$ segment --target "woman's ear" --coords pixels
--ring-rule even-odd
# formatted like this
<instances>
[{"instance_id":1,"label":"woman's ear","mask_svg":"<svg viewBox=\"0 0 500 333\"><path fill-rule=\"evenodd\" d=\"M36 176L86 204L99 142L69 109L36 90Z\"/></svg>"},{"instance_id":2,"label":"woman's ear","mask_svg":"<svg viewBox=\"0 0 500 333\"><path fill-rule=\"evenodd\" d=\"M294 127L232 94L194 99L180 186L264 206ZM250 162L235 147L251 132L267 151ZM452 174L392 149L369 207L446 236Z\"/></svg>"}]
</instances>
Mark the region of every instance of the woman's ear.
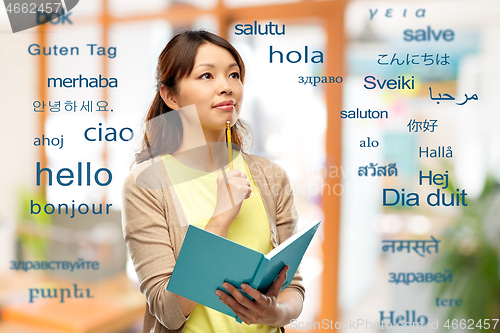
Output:
<instances>
[{"instance_id":1,"label":"woman's ear","mask_svg":"<svg viewBox=\"0 0 500 333\"><path fill-rule=\"evenodd\" d=\"M162 84L160 90L160 94L162 98L165 103L169 108L174 110L179 109L179 105L178 104L175 96L172 91L173 90L166 87L166 86Z\"/></svg>"}]
</instances>

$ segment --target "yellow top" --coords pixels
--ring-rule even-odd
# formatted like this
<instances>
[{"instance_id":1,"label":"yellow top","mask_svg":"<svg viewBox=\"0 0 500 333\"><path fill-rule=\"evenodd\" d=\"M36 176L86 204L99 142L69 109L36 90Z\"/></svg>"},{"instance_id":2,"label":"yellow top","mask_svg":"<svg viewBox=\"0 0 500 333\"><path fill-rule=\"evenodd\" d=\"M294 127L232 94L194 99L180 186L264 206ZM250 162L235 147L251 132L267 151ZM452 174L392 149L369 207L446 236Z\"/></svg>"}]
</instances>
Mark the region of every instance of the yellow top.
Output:
<instances>
[{"instance_id":1,"label":"yellow top","mask_svg":"<svg viewBox=\"0 0 500 333\"><path fill-rule=\"evenodd\" d=\"M222 172L215 172L209 173L191 168L186 166L170 155L164 155L163 160L171 184L180 202L188 222L200 228L204 228L213 214L216 202L217 188L217 178ZM243 202L240 212L229 228L226 238L267 255L273 248L270 238L270 225L260 193L252 177L249 168L240 153L234 158L234 168L240 170L246 174L252 188L251 196ZM191 313L183 332L192 333L279 333L279 328L263 325L238 323L234 318L199 304Z\"/></svg>"}]
</instances>

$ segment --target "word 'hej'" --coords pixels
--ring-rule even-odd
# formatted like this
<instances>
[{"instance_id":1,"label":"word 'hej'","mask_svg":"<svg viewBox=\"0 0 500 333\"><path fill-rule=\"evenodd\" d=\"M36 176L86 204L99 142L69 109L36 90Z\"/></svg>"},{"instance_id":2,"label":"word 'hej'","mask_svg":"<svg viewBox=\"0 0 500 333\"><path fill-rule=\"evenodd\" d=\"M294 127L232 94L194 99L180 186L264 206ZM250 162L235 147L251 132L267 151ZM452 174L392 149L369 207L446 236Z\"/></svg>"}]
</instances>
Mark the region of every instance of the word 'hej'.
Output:
<instances>
[{"instance_id":1,"label":"word 'hej'","mask_svg":"<svg viewBox=\"0 0 500 333\"><path fill-rule=\"evenodd\" d=\"M79 47L73 46L68 48L64 46L60 47L56 45L49 47L41 47L37 44L31 44L28 48L28 53L33 56L40 55L51 56L49 55L60 56L64 56L68 55L72 56L74 55L79 56ZM108 56L108 58L116 58L116 47L110 47L106 48L101 46L97 46L97 44L86 44L90 48L88 53L92 56L96 55L99 56Z\"/></svg>"},{"instance_id":2,"label":"word 'hej'","mask_svg":"<svg viewBox=\"0 0 500 333\"><path fill-rule=\"evenodd\" d=\"M65 298L94 298L90 293L90 291L87 287L85 296L84 291L85 290L77 288L77 284L73 284L73 289L67 288L62 288L58 289L54 288L29 288L30 296L30 303L33 303L33 300L37 298L49 298L60 298L60 303L64 303Z\"/></svg>"},{"instance_id":3,"label":"word 'hej'","mask_svg":"<svg viewBox=\"0 0 500 333\"><path fill-rule=\"evenodd\" d=\"M444 206L467 206L466 199L467 194L464 188L461 192L458 188L455 193L447 193L438 188L435 193L430 193L427 197L427 204L430 206L440 206L441 204ZM419 197L418 193L411 193L405 194L405 188L400 191L394 189L383 189L383 206L395 206L401 201L401 206L419 206ZM448 188L448 170L443 174L437 173L433 176L430 170L428 176L424 176L420 170L419 172L419 185L422 185L424 179L428 179L430 185L439 185L437 186L445 185L441 188L444 190Z\"/></svg>"},{"instance_id":4,"label":"word 'hej'","mask_svg":"<svg viewBox=\"0 0 500 333\"><path fill-rule=\"evenodd\" d=\"M385 253L390 249L392 249L392 253L394 253L395 249L399 252L404 251L402 250L407 249L407 253L410 253L410 248L411 244L415 242L415 246L411 247L411 249L423 258L425 253L432 253L428 248L434 248L436 253L438 253L438 246L441 241L435 239L432 235L430 240L383 240L382 243L388 243L391 245L383 245L382 249ZM396 243L399 243L399 247L395 248ZM419 248L423 252L421 253L419 252ZM434 244L427 245L427 243L432 243Z\"/></svg>"},{"instance_id":5,"label":"word 'hej'","mask_svg":"<svg viewBox=\"0 0 500 333\"><path fill-rule=\"evenodd\" d=\"M397 172L396 163L391 163L387 166L378 166L378 169L375 167L379 164L370 163L370 165L369 166L365 166L359 167L358 174L358 176L368 176L368 168L372 169L371 177L372 176L384 176L388 175L389 176L393 176L391 175L397 176Z\"/></svg>"}]
</instances>

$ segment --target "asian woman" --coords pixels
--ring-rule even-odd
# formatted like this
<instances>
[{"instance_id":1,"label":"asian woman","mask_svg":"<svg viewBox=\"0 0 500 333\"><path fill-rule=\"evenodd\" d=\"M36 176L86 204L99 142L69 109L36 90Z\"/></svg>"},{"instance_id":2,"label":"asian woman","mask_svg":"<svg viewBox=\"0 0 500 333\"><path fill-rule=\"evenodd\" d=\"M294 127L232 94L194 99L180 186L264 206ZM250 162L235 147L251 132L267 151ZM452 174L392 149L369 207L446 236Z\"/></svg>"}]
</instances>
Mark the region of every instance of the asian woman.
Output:
<instances>
[{"instance_id":1,"label":"asian woman","mask_svg":"<svg viewBox=\"0 0 500 333\"><path fill-rule=\"evenodd\" d=\"M305 293L298 270L287 288L280 290L286 278L287 266L283 268L267 292L262 293L245 284L234 286L226 282L223 286L226 292L214 291L220 299L242 319L243 323L237 323L233 318L170 292L166 288L175 265L188 225L192 224L265 254L284 241L295 232L298 218L289 181L283 169L266 158L245 153L245 145L249 137L249 128L239 120L242 105L245 68L242 59L234 47L221 37L206 31L186 31L173 37L159 56L156 77L158 85L156 95L146 117L144 142L141 150L136 156L137 167L126 179L123 190L123 224L125 239L140 282L140 289L147 301L143 332L153 333L180 332L194 333L221 332L256 332L269 333L284 332L284 326L300 315ZM231 171L228 162L226 127L228 121L231 128L231 141L235 144L234 167ZM144 180L144 170L157 170L155 180ZM251 296L253 301L243 295L238 288Z\"/></svg>"}]
</instances>

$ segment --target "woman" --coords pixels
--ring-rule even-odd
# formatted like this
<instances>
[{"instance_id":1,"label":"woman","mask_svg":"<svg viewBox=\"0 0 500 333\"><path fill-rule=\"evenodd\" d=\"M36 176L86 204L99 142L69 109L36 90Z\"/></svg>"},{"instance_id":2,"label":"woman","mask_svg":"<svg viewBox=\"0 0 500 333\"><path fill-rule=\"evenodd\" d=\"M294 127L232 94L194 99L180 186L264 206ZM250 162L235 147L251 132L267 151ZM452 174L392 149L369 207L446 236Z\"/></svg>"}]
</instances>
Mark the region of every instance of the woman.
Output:
<instances>
[{"instance_id":1,"label":"woman","mask_svg":"<svg viewBox=\"0 0 500 333\"><path fill-rule=\"evenodd\" d=\"M239 146L243 145L247 131L238 119L242 102L245 68L240 56L231 44L217 35L204 31L187 31L176 36L169 42L159 57L157 72L158 91L146 118L146 131L142 150L136 157L137 167L126 179L123 192L123 223L125 239L139 279L141 292L146 296L148 305L145 315L144 332L284 332L283 327L301 313L304 296L301 276L297 272L289 286L280 292L288 266L282 269L273 285L263 294L247 285L235 286L225 283L226 292L216 292L220 299L245 322L240 324L230 317L167 291L167 287L189 223L266 254L294 233L297 220L292 191L285 173L279 166L262 157L245 154ZM226 140L226 124L230 121L232 142L236 144L233 170L228 170ZM252 302L238 291L240 287L253 298Z\"/></svg>"}]
</instances>

